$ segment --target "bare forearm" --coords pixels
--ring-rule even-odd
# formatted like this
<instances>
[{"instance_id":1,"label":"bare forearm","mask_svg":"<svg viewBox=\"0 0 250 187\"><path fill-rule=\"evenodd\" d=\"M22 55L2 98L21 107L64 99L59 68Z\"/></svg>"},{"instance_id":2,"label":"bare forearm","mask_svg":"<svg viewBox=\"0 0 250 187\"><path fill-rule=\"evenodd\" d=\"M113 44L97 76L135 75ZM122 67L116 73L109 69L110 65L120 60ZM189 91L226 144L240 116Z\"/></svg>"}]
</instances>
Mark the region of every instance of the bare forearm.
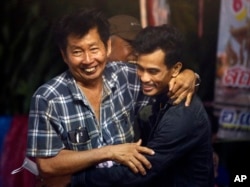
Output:
<instances>
[{"instance_id":1,"label":"bare forearm","mask_svg":"<svg viewBox=\"0 0 250 187\"><path fill-rule=\"evenodd\" d=\"M140 146L141 141L139 141L135 143L130 143L115 145L106 146L96 149L81 151L61 150L58 155L54 157L44 158L37 158L38 167L42 176L45 177L64 175L71 175L76 172L105 161L110 160L123 164L127 166L136 173L139 172L143 174L145 173L144 167L151 168L151 164L141 153L152 155L154 154L153 150L146 147Z\"/></svg>"},{"instance_id":2,"label":"bare forearm","mask_svg":"<svg viewBox=\"0 0 250 187\"><path fill-rule=\"evenodd\" d=\"M83 169L85 169L96 164L107 160L111 157L109 151L107 151L107 146L102 148L83 151L61 150L55 157L41 158L37 158L37 162L39 170L40 170L40 174L45 177L63 175L70 175L74 173Z\"/></svg>"}]
</instances>

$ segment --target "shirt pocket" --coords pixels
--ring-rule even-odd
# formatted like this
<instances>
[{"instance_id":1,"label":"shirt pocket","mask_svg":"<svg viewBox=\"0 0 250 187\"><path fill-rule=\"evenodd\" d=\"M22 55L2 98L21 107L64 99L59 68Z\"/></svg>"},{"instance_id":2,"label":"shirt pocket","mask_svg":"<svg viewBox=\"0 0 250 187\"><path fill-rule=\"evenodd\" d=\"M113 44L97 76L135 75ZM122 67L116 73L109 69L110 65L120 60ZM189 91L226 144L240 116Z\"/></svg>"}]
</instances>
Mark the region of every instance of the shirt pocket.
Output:
<instances>
[{"instance_id":1,"label":"shirt pocket","mask_svg":"<svg viewBox=\"0 0 250 187\"><path fill-rule=\"evenodd\" d=\"M92 147L91 140L86 140L88 141L75 143L70 141L68 143L71 150L78 151L87 150L92 149Z\"/></svg>"},{"instance_id":2,"label":"shirt pocket","mask_svg":"<svg viewBox=\"0 0 250 187\"><path fill-rule=\"evenodd\" d=\"M86 128L78 128L74 130L68 132L68 141L70 149L77 151L84 150L92 149L91 140L89 136L88 131L87 132Z\"/></svg>"}]
</instances>

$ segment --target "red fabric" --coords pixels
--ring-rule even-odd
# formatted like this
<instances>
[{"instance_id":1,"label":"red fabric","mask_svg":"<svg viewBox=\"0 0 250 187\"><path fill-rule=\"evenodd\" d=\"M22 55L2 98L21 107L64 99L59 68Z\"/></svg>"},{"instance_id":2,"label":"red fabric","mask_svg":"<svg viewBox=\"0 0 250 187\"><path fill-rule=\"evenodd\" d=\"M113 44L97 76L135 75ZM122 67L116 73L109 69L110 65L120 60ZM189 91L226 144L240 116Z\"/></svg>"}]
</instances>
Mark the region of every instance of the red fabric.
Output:
<instances>
[{"instance_id":1,"label":"red fabric","mask_svg":"<svg viewBox=\"0 0 250 187\"><path fill-rule=\"evenodd\" d=\"M0 170L2 177L2 187L34 187L35 185L35 178L36 178L33 174L26 170L23 170L17 174L11 175L11 171L21 166L24 160L26 152L27 134L28 118L29 117L25 115L23 116L14 116L11 124L9 132L8 132L4 141L2 157L1 161Z\"/></svg>"},{"instance_id":2,"label":"red fabric","mask_svg":"<svg viewBox=\"0 0 250 187\"><path fill-rule=\"evenodd\" d=\"M169 8L169 7L168 3L164 0L147 0L146 3L147 13L147 17L148 25L151 26L156 26L169 23L168 22Z\"/></svg>"},{"instance_id":3,"label":"red fabric","mask_svg":"<svg viewBox=\"0 0 250 187\"><path fill-rule=\"evenodd\" d=\"M152 0L147 0L147 13L148 17L147 15L148 23L149 26L154 26L155 24L155 22L153 14L153 5L154 1Z\"/></svg>"}]
</instances>

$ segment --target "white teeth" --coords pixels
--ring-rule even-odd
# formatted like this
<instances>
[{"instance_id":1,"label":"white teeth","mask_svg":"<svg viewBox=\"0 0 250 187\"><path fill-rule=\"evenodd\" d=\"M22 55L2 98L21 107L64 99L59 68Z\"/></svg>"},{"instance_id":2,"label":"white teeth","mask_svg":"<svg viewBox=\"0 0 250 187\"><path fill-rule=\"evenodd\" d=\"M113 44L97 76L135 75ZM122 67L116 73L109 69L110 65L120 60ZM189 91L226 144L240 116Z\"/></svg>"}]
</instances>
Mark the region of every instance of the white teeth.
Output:
<instances>
[{"instance_id":1,"label":"white teeth","mask_svg":"<svg viewBox=\"0 0 250 187\"><path fill-rule=\"evenodd\" d=\"M97 67L93 67L91 68L85 68L84 70L89 73L93 72L96 68Z\"/></svg>"}]
</instances>

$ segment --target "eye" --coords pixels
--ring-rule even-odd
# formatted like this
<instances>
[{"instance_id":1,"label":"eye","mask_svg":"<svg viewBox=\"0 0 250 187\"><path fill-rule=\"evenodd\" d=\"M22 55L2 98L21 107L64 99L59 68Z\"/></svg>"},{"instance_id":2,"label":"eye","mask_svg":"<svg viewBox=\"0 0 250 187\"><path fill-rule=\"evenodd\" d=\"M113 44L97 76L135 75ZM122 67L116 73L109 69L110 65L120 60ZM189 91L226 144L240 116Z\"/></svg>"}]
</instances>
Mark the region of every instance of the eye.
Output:
<instances>
[{"instance_id":1,"label":"eye","mask_svg":"<svg viewBox=\"0 0 250 187\"><path fill-rule=\"evenodd\" d=\"M138 71L142 72L143 70L143 69L138 63L137 66L137 71Z\"/></svg>"},{"instance_id":2,"label":"eye","mask_svg":"<svg viewBox=\"0 0 250 187\"><path fill-rule=\"evenodd\" d=\"M95 47L91 47L93 48L90 48L90 51L93 53L97 53L99 48Z\"/></svg>"},{"instance_id":3,"label":"eye","mask_svg":"<svg viewBox=\"0 0 250 187\"><path fill-rule=\"evenodd\" d=\"M156 69L149 69L148 72L149 73L153 75L156 75L159 71Z\"/></svg>"},{"instance_id":4,"label":"eye","mask_svg":"<svg viewBox=\"0 0 250 187\"><path fill-rule=\"evenodd\" d=\"M82 51L80 50L74 50L73 53L74 56L80 56L82 53Z\"/></svg>"}]
</instances>

